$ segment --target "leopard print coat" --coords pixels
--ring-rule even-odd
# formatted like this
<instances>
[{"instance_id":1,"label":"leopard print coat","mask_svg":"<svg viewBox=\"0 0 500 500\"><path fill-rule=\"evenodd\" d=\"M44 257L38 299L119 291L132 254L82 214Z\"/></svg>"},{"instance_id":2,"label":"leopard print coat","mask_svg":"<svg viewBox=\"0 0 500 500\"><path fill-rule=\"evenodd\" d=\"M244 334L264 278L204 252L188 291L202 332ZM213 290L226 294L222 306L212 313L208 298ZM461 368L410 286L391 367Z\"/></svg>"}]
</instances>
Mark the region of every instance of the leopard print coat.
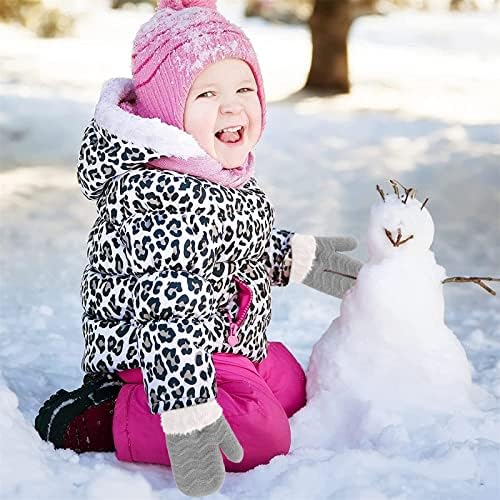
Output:
<instances>
[{"instance_id":1,"label":"leopard print coat","mask_svg":"<svg viewBox=\"0 0 500 500\"><path fill-rule=\"evenodd\" d=\"M158 152L113 134L94 118L84 133L78 164L78 179L85 196L97 202L98 215L88 238L88 264L84 270L81 289L85 348L82 365L85 372L112 372L141 367L151 412L158 413L208 402L216 397L215 374L211 354L218 352L244 355L254 362L262 361L267 355L266 331L271 317L271 286L288 284L291 232L273 229L274 215L270 202L253 178L240 189L232 189L188 175L148 168L146 163L159 157Z\"/></svg>"}]
</instances>

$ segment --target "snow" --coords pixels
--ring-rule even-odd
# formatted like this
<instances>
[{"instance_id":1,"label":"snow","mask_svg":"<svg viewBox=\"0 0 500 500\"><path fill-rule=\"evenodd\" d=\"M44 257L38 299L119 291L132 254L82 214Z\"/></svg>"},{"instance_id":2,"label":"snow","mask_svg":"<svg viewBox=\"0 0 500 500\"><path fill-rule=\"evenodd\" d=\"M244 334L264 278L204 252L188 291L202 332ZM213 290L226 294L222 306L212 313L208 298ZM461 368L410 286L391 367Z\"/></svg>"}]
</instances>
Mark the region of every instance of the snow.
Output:
<instances>
[{"instance_id":1,"label":"snow","mask_svg":"<svg viewBox=\"0 0 500 500\"><path fill-rule=\"evenodd\" d=\"M267 128L257 149L257 176L275 204L278 225L306 234L352 234L361 241L355 256L367 260L370 207L381 198L374 187L394 177L424 197L435 224L433 254L449 275L499 275L500 235L500 103L497 90L500 83L500 16L499 12L457 14L404 12L356 20L349 42L353 90L351 95L332 99L291 95L303 84L309 63L310 39L304 27L273 26L241 17L241 3L224 1L221 10L244 27L258 51L270 104ZM76 161L82 132L92 116L102 83L112 77L129 76L130 50L136 30L151 15L149 10L107 11L95 1L78 26L79 38L60 40L38 40L17 28L0 26L0 148L1 262L0 298L0 498L184 498L176 489L169 468L117 462L113 454L76 455L69 451L56 451L38 438L32 426L38 407L54 390L79 386L82 349L79 284L85 260L85 241L95 215L95 207L80 194L76 180ZM213 498L320 499L495 499L500 498L500 302L472 283L443 285L445 322L463 346L471 367L478 406L473 414L455 411L413 415L413 421L391 418L379 433L358 433L358 438L339 443L332 436L324 407L314 402L308 407L309 425L303 430L298 415L292 419L292 453L244 474L228 474L223 489ZM274 291L273 319L269 333L271 340L283 340L306 368L314 345L341 311L339 301L297 284ZM360 367L359 377L370 378L371 372Z\"/></svg>"}]
</instances>

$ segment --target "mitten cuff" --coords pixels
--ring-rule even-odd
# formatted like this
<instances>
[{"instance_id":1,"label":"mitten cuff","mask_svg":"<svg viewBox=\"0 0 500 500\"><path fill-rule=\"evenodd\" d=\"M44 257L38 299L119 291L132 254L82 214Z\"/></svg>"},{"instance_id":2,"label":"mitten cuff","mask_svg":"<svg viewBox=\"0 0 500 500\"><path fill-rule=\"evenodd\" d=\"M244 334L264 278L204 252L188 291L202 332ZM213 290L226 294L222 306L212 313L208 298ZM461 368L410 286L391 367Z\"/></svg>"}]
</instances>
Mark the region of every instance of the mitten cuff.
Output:
<instances>
[{"instance_id":1,"label":"mitten cuff","mask_svg":"<svg viewBox=\"0 0 500 500\"><path fill-rule=\"evenodd\" d=\"M294 234L291 239L292 257L292 263L290 273L290 282L297 283L301 283L305 278L312 268L315 257L316 249L316 242L314 236L298 234Z\"/></svg>"},{"instance_id":2,"label":"mitten cuff","mask_svg":"<svg viewBox=\"0 0 500 500\"><path fill-rule=\"evenodd\" d=\"M222 414L222 409L215 399L206 403L197 405L168 411L161 414L161 424L165 434L186 434L195 430L200 430L216 421Z\"/></svg>"}]
</instances>

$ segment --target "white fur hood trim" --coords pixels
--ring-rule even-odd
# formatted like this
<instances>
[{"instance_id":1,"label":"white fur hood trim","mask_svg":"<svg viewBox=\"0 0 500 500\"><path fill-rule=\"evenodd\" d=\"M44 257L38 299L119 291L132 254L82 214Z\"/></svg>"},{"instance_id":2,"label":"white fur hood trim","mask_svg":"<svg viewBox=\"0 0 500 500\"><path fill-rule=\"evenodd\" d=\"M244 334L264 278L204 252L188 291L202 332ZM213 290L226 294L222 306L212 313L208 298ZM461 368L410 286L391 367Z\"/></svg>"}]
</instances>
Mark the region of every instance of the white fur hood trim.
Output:
<instances>
[{"instance_id":1,"label":"white fur hood trim","mask_svg":"<svg viewBox=\"0 0 500 500\"><path fill-rule=\"evenodd\" d=\"M142 118L120 108L119 103L133 92L134 88L132 80L125 78L116 78L106 81L103 85L100 98L96 106L94 117L96 123L121 139L131 142L138 146L151 148L163 156L185 159L207 156L206 154L192 136L176 127L163 123L157 118Z\"/></svg>"}]
</instances>

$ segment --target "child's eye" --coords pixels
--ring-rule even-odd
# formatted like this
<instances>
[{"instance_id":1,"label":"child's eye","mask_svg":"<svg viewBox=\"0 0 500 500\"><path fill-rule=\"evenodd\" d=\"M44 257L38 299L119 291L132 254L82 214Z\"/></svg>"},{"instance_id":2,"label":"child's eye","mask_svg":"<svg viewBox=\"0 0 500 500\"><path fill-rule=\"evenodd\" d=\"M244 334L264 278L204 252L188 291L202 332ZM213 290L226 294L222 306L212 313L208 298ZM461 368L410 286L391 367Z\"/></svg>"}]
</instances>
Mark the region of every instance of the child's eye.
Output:
<instances>
[{"instance_id":1,"label":"child's eye","mask_svg":"<svg viewBox=\"0 0 500 500\"><path fill-rule=\"evenodd\" d=\"M205 92L200 94L196 97L199 98L210 97L215 96L215 93L212 91L207 91Z\"/></svg>"},{"instance_id":2,"label":"child's eye","mask_svg":"<svg viewBox=\"0 0 500 500\"><path fill-rule=\"evenodd\" d=\"M238 89L238 93L244 93L253 92L254 90L254 89L246 87Z\"/></svg>"}]
</instances>

